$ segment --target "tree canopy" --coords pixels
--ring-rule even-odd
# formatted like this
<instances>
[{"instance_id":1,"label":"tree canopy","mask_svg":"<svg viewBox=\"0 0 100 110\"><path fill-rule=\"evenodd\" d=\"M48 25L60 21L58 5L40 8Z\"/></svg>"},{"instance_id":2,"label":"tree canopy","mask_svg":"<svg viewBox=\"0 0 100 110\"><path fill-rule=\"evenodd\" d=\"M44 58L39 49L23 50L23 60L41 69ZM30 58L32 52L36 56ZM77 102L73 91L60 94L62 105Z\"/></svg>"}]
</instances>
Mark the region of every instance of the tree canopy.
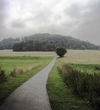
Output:
<instances>
[{"instance_id":1,"label":"tree canopy","mask_svg":"<svg viewBox=\"0 0 100 110\"><path fill-rule=\"evenodd\" d=\"M100 49L100 46L98 46L94 44L90 43L87 41L82 41L78 39L74 38L70 36L65 36L54 34L43 33L41 34L36 34L29 36L27 36L23 37L20 41L20 38L16 38L16 39L11 38L5 39L0 42L0 49L12 49L13 45L17 42L21 41L21 42L23 41L32 40L36 40L45 41L43 40L47 41L50 41L59 46L62 46L68 49L82 49L80 50L89 49ZM28 44L27 47L29 46Z\"/></svg>"},{"instance_id":2,"label":"tree canopy","mask_svg":"<svg viewBox=\"0 0 100 110\"><path fill-rule=\"evenodd\" d=\"M14 38L10 38L6 39L3 39L0 43L0 50L3 49L12 49L13 45L17 42L20 41L20 38L12 39Z\"/></svg>"},{"instance_id":3,"label":"tree canopy","mask_svg":"<svg viewBox=\"0 0 100 110\"><path fill-rule=\"evenodd\" d=\"M66 52L67 54L67 51L65 47L56 47L56 51L57 55L60 55L58 56L63 57Z\"/></svg>"},{"instance_id":4,"label":"tree canopy","mask_svg":"<svg viewBox=\"0 0 100 110\"><path fill-rule=\"evenodd\" d=\"M55 34L41 33L43 34L39 33L41 34L30 35L32 36L26 36L21 39L23 40L27 40L31 39L36 40L46 40L51 41L57 45L60 46L62 46L68 49L82 49L80 50L89 49L99 49L97 48L99 47L94 44L90 43L87 41L82 41L79 39L74 38L70 36L64 36Z\"/></svg>"},{"instance_id":5,"label":"tree canopy","mask_svg":"<svg viewBox=\"0 0 100 110\"><path fill-rule=\"evenodd\" d=\"M23 41L15 43L13 47L13 51L54 51L56 47L56 46L53 42L49 41L45 41L35 40L26 40L28 41Z\"/></svg>"}]
</instances>

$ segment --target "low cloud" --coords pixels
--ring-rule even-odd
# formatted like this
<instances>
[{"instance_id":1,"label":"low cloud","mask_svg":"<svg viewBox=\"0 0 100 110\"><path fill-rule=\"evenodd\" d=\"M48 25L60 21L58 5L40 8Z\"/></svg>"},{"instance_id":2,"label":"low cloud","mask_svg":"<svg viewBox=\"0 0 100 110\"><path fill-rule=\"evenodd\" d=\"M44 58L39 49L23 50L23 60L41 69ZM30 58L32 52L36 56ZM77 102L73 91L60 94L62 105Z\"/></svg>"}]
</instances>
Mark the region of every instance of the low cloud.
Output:
<instances>
[{"instance_id":1,"label":"low cloud","mask_svg":"<svg viewBox=\"0 0 100 110\"><path fill-rule=\"evenodd\" d=\"M7 4L9 3L5 0L0 0L0 39L6 38L3 36L5 36L6 26L6 21L8 14L7 10L8 8Z\"/></svg>"},{"instance_id":2,"label":"low cloud","mask_svg":"<svg viewBox=\"0 0 100 110\"><path fill-rule=\"evenodd\" d=\"M25 22L25 21L18 19L11 22L11 27L14 28L25 28L26 27Z\"/></svg>"},{"instance_id":3,"label":"low cloud","mask_svg":"<svg viewBox=\"0 0 100 110\"><path fill-rule=\"evenodd\" d=\"M69 0L71 1L65 0L50 0L52 1L39 0L35 1L31 0L6 0L0 0L0 33L3 38L9 37L15 37L14 33L17 33L16 36L17 37L21 36L22 37L26 35L26 36L37 33L51 33L64 35L68 35L73 37L78 38L82 40L87 40L91 42L96 44L100 44L100 0L86 0L82 1L78 0ZM3 34L4 29L7 34L4 34L4 32ZM1 36L0 39L2 39Z\"/></svg>"}]
</instances>

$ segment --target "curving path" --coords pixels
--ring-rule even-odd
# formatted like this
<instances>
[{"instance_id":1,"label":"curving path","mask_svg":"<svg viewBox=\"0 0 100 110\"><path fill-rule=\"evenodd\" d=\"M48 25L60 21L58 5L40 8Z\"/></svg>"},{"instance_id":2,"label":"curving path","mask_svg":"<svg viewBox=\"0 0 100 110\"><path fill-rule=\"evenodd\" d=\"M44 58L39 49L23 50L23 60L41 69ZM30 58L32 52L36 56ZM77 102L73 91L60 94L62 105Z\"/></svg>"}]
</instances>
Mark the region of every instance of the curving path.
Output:
<instances>
[{"instance_id":1,"label":"curving path","mask_svg":"<svg viewBox=\"0 0 100 110\"><path fill-rule=\"evenodd\" d=\"M51 110L51 109L50 105L49 100L46 89L46 84L49 72L50 72L52 68L55 63L56 59L56 57L54 57L52 61L43 69L27 81L24 83L13 92L5 101L0 107L0 110Z\"/></svg>"}]
</instances>

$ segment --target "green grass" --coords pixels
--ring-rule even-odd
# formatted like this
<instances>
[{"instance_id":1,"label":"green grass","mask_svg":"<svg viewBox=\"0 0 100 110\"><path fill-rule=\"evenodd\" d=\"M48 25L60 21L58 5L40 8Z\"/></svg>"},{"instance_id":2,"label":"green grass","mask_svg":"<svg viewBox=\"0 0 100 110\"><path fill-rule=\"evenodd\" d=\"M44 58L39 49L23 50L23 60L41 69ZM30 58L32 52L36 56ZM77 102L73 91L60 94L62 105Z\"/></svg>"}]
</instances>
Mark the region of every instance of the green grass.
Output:
<instances>
[{"instance_id":1,"label":"green grass","mask_svg":"<svg viewBox=\"0 0 100 110\"><path fill-rule=\"evenodd\" d=\"M92 74L95 72L96 73L100 73L100 70L96 70L95 68L96 66L100 67L100 65L98 64L66 64L73 68L75 68L83 71L87 71Z\"/></svg>"},{"instance_id":2,"label":"green grass","mask_svg":"<svg viewBox=\"0 0 100 110\"><path fill-rule=\"evenodd\" d=\"M2 66L2 68L6 71L7 79L6 81L0 84L0 104L2 104L5 98L10 94L18 87L23 83L26 81L38 72L48 64L52 59L52 57L30 57L32 58L28 57L0 57L0 66ZM17 76L18 77L12 77L9 75L9 71L13 69L13 66L21 66L25 68L30 65L33 64L33 65L37 63L38 65L38 63L40 64L41 62L41 65L37 67L36 67L33 69L29 71Z\"/></svg>"},{"instance_id":3,"label":"green grass","mask_svg":"<svg viewBox=\"0 0 100 110\"><path fill-rule=\"evenodd\" d=\"M53 57L35 57L27 56L23 56L17 57L19 56L15 57L15 56L10 57L12 56L7 56L3 57L5 56L0 56L0 66L4 71L5 69L5 73L8 74L9 74L10 71L14 70L14 68L19 67L23 68L23 70L27 69L31 66L40 65L41 63L41 65L45 62L47 61L45 60L48 60Z\"/></svg>"},{"instance_id":4,"label":"green grass","mask_svg":"<svg viewBox=\"0 0 100 110\"><path fill-rule=\"evenodd\" d=\"M52 109L53 110L93 110L89 104L88 106L88 101L84 100L81 99L72 94L71 89L69 89L63 81L63 80L58 72L57 67L59 63L59 60L61 59L57 59L56 63L50 73L48 78L47 85L47 89L49 97L50 102Z\"/></svg>"}]
</instances>

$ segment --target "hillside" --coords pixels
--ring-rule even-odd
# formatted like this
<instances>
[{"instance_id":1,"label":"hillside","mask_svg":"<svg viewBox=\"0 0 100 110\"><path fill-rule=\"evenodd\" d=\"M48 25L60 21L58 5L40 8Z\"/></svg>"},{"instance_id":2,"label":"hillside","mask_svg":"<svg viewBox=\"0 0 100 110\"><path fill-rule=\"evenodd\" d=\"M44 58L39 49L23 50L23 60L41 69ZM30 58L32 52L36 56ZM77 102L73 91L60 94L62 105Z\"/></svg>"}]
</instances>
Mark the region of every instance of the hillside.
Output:
<instances>
[{"instance_id":1,"label":"hillside","mask_svg":"<svg viewBox=\"0 0 100 110\"><path fill-rule=\"evenodd\" d=\"M44 40L46 41L39 40L25 40L27 41L23 41L15 43L13 47L13 51L55 51L56 46L53 42L49 41Z\"/></svg>"},{"instance_id":2,"label":"hillside","mask_svg":"<svg viewBox=\"0 0 100 110\"><path fill-rule=\"evenodd\" d=\"M12 49L12 48L15 43L20 41L20 38L12 39L14 38L10 38L6 39L3 39L0 43L0 50L7 49Z\"/></svg>"},{"instance_id":3,"label":"hillside","mask_svg":"<svg viewBox=\"0 0 100 110\"><path fill-rule=\"evenodd\" d=\"M69 36L64 36L55 34L51 34L46 33L42 34L37 34L29 36L26 36L21 39L24 40L30 40L28 39L37 40L46 40L51 41L57 45L59 46L63 46L67 48L68 49L97 49L99 48L95 45L91 43L83 41L80 40Z\"/></svg>"},{"instance_id":4,"label":"hillside","mask_svg":"<svg viewBox=\"0 0 100 110\"><path fill-rule=\"evenodd\" d=\"M12 49L13 45L17 42L19 41L34 40L46 40L51 41L55 44L59 46L63 46L67 48L68 49L99 49L97 48L99 47L94 44L88 42L82 41L78 39L68 36L64 36L55 34L41 33L43 34L39 33L41 34L35 34L30 36L26 36L21 39L21 40L19 38L13 39L11 38L2 40L0 43L0 49Z\"/></svg>"}]
</instances>

